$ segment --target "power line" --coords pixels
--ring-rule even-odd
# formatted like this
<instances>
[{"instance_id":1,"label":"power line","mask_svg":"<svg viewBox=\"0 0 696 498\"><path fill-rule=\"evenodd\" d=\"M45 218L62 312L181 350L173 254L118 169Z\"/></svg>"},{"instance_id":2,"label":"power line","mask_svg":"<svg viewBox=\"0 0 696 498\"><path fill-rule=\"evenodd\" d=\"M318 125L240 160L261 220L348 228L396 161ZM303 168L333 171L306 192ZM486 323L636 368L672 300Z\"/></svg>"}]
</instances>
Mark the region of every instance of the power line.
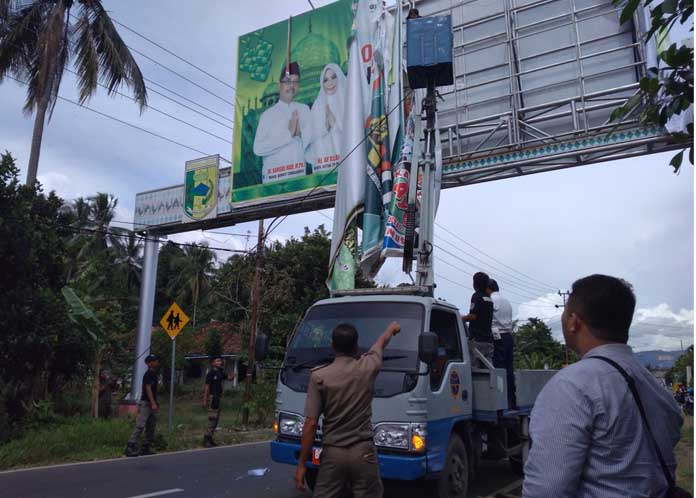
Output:
<instances>
[{"instance_id":1,"label":"power line","mask_svg":"<svg viewBox=\"0 0 696 498\"><path fill-rule=\"evenodd\" d=\"M112 21L120 26L164 51L190 66L196 69L211 78L233 90L237 90L231 85L202 68L180 56L174 52L137 31L112 17L111 18Z\"/></svg>"},{"instance_id":2,"label":"power line","mask_svg":"<svg viewBox=\"0 0 696 498\"><path fill-rule=\"evenodd\" d=\"M435 277L448 282L464 289L470 290L469 288L460 283L443 276L435 272ZM543 308L549 308L553 306L538 305L534 305L516 302L517 301L510 301L512 304Z\"/></svg>"},{"instance_id":3,"label":"power line","mask_svg":"<svg viewBox=\"0 0 696 498\"><path fill-rule=\"evenodd\" d=\"M543 298L544 297L535 296L528 290L525 288L521 288L521 290L529 295L524 295L519 292L508 289L508 291L519 296L523 298L528 299L538 300L542 302L547 302L550 304L556 304L548 301ZM469 265L475 268L478 266L473 264L451 252L443 248L437 244L433 243L433 246L441 251L446 254L465 264ZM507 284L519 289L520 290L520 286L515 285L508 281ZM440 260L447 263L445 259Z\"/></svg>"},{"instance_id":4,"label":"power line","mask_svg":"<svg viewBox=\"0 0 696 498\"><path fill-rule=\"evenodd\" d=\"M191 84L222 101L234 107L235 105L234 103L222 97L211 91L187 77L181 74L140 51L132 47L128 46L128 49L146 59L168 71Z\"/></svg>"},{"instance_id":5,"label":"power line","mask_svg":"<svg viewBox=\"0 0 696 498\"><path fill-rule=\"evenodd\" d=\"M500 269L492 266L488 263L472 254L463 250L455 244L449 241L445 238L441 236L441 240L447 243L458 251L476 260L483 264L485 269L492 273L504 275L507 276L500 279L501 281L504 279L511 279L513 283L507 282L508 284L518 288L536 293L541 292L548 294L550 293L548 289L540 287L534 284L531 284ZM479 265L476 265L467 261L472 267L476 267Z\"/></svg>"},{"instance_id":6,"label":"power line","mask_svg":"<svg viewBox=\"0 0 696 498\"><path fill-rule=\"evenodd\" d=\"M454 269L471 276L471 273L467 272L461 268L442 258L438 260ZM515 295L524 299L539 300L538 298L531 297L512 290L508 289L507 293L509 292ZM551 304L543 305L530 305L529 306L553 308L555 306ZM523 303L514 303L521 305L528 305ZM460 284L458 284L465 288L468 288ZM434 246L441 250L444 249ZM542 303L545 301L541 301Z\"/></svg>"},{"instance_id":7,"label":"power line","mask_svg":"<svg viewBox=\"0 0 696 498\"><path fill-rule=\"evenodd\" d=\"M165 86L146 77L143 77L144 81L145 81L151 85L154 85L161 88L170 93L211 113L217 116L230 122L230 123L234 123L234 121L223 115L199 103L176 92ZM160 95L173 101L183 106L185 105L151 88L147 89L156 94ZM231 129L234 129L226 125L218 121L215 121Z\"/></svg>"},{"instance_id":8,"label":"power line","mask_svg":"<svg viewBox=\"0 0 696 498\"><path fill-rule=\"evenodd\" d=\"M152 110L186 125L231 145L232 145L232 142L228 140L184 120L170 114L149 104L146 108ZM137 103L137 99L121 92L117 90L113 90L113 93ZM76 76L80 77L75 71L66 68L66 71ZM98 82L97 85L105 89L110 90L107 86Z\"/></svg>"},{"instance_id":9,"label":"power line","mask_svg":"<svg viewBox=\"0 0 696 498\"><path fill-rule=\"evenodd\" d=\"M141 56L175 75L215 97L228 104L234 107L235 105L234 103L220 96L206 88L183 75L172 69L166 65L160 62L138 50L126 44L126 46L129 50ZM70 14L70 17L79 21L79 18L73 14Z\"/></svg>"},{"instance_id":10,"label":"power line","mask_svg":"<svg viewBox=\"0 0 696 498\"><path fill-rule=\"evenodd\" d=\"M62 96L58 94L57 98L75 105L83 109L87 110L135 129L174 144L205 156L213 154L208 153L187 145L181 143L175 140L138 126L87 106L75 101ZM8 75L7 77L26 86L28 83Z\"/></svg>"},{"instance_id":11,"label":"power line","mask_svg":"<svg viewBox=\"0 0 696 498\"><path fill-rule=\"evenodd\" d=\"M483 251L467 241L440 225L439 223L435 222L436 226L446 231L463 243L501 265L518 273L537 283L554 290L554 291L559 288L539 280L524 273L518 270L513 267L506 264Z\"/></svg>"}]
</instances>

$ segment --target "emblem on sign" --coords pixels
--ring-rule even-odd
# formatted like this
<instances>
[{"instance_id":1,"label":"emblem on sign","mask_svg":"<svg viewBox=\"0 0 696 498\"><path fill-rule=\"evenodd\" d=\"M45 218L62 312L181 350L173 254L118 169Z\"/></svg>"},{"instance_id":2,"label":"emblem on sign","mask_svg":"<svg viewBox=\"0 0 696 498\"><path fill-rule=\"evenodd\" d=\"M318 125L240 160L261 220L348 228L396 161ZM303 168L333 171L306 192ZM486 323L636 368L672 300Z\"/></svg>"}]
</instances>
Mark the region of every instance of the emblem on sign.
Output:
<instances>
[{"instance_id":1,"label":"emblem on sign","mask_svg":"<svg viewBox=\"0 0 696 498\"><path fill-rule=\"evenodd\" d=\"M177 304L173 303L165 313L160 322L160 324L166 333L173 339L178 335L188 322L189 318Z\"/></svg>"},{"instance_id":2,"label":"emblem on sign","mask_svg":"<svg viewBox=\"0 0 696 498\"><path fill-rule=\"evenodd\" d=\"M450 390L453 398L457 400L461 387L460 378L456 370L452 370L450 373L449 380Z\"/></svg>"},{"instance_id":3,"label":"emblem on sign","mask_svg":"<svg viewBox=\"0 0 696 498\"><path fill-rule=\"evenodd\" d=\"M215 217L217 213L218 173L219 169L219 156L210 156L203 158L186 162L184 202L184 222L197 221Z\"/></svg>"}]
</instances>

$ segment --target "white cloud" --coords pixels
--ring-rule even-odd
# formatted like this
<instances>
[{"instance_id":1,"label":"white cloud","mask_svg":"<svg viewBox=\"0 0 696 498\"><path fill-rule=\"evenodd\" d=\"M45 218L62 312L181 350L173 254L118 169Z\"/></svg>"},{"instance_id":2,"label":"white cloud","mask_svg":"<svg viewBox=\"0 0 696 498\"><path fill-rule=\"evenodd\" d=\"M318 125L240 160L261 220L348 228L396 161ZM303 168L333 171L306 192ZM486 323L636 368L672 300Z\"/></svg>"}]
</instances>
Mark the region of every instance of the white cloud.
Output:
<instances>
[{"instance_id":1,"label":"white cloud","mask_svg":"<svg viewBox=\"0 0 696 498\"><path fill-rule=\"evenodd\" d=\"M694 343L694 309L681 309L675 312L670 306L664 302L653 307L636 309L630 333L629 343L635 350L640 351L657 349L662 350L679 350L683 347L685 348Z\"/></svg>"}]
</instances>

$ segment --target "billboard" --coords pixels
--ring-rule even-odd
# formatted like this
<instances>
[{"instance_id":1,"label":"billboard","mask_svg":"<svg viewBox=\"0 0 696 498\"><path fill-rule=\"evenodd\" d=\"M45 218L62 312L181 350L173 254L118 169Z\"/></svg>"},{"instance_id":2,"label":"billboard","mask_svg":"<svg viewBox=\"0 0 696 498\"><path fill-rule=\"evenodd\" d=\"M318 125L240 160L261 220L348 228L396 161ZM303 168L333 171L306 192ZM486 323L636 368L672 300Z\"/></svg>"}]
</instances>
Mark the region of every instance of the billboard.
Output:
<instances>
[{"instance_id":1,"label":"billboard","mask_svg":"<svg viewBox=\"0 0 696 498\"><path fill-rule=\"evenodd\" d=\"M442 149L442 189L666 151L676 148L667 131L659 127L640 125L637 115L629 115L620 123L610 122L611 113L639 90L639 79L655 64L655 46L643 39L648 27L641 12L631 23L620 24L621 7L614 6L611 0L422 0L417 3L421 15L451 14L455 62L453 86L439 88L444 102L438 100L438 128ZM288 22L275 24L281 48L273 47L266 62L269 46L260 41L273 26L241 38L256 48L256 59L252 56L240 57L235 130L234 171L221 169L216 226L277 215L333 207L330 190L335 182L335 173L308 199L302 199L322 174L262 184L260 159L253 156L253 137L265 96L276 103L278 76L286 59ZM321 34L321 38L333 40L328 46L313 35L306 43L338 54L341 69L347 58L345 43L350 31L351 10L349 1L344 0L291 19L291 52L299 61L301 76L298 98L310 108L316 97L302 95L312 83L317 96L320 69L313 68L312 80L307 82L308 56L299 44L303 37L317 34L324 9L336 9L337 19L325 20L343 28L345 35ZM141 193L136 197L135 220L140 227L159 227L164 234L176 232L182 218L183 186L179 185ZM252 87L253 78L268 80L265 86ZM302 191L300 199L292 197Z\"/></svg>"},{"instance_id":2,"label":"billboard","mask_svg":"<svg viewBox=\"0 0 696 498\"><path fill-rule=\"evenodd\" d=\"M255 203L293 196L317 187L335 188L336 166L342 157L339 142L345 102L347 63L347 42L350 35L353 17L350 0L342 0L239 37L232 175L232 203Z\"/></svg>"},{"instance_id":3,"label":"billboard","mask_svg":"<svg viewBox=\"0 0 696 498\"><path fill-rule=\"evenodd\" d=\"M217 201L219 166L219 156L215 155L185 162L185 169L184 196L182 222L194 222L214 218L217 214Z\"/></svg>"}]
</instances>

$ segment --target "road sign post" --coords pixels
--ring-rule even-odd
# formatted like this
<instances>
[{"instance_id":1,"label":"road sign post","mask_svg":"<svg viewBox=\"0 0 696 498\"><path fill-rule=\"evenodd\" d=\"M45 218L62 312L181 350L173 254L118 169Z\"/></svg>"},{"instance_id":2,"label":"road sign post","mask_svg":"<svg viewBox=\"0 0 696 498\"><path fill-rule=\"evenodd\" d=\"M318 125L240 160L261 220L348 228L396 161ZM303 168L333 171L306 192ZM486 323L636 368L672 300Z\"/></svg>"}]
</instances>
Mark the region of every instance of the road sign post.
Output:
<instances>
[{"instance_id":1,"label":"road sign post","mask_svg":"<svg viewBox=\"0 0 696 498\"><path fill-rule=\"evenodd\" d=\"M173 406L175 370L175 365L176 337L172 341L171 367L170 380L170 393L169 397L168 418L168 430L171 434L172 428Z\"/></svg>"},{"instance_id":2,"label":"road sign post","mask_svg":"<svg viewBox=\"0 0 696 498\"><path fill-rule=\"evenodd\" d=\"M170 390L168 414L168 431L172 432L173 402L176 361L176 338L188 322L189 318L184 312L175 302L170 307L165 313L160 321L160 324L164 330L172 339L172 351L170 369Z\"/></svg>"}]
</instances>

